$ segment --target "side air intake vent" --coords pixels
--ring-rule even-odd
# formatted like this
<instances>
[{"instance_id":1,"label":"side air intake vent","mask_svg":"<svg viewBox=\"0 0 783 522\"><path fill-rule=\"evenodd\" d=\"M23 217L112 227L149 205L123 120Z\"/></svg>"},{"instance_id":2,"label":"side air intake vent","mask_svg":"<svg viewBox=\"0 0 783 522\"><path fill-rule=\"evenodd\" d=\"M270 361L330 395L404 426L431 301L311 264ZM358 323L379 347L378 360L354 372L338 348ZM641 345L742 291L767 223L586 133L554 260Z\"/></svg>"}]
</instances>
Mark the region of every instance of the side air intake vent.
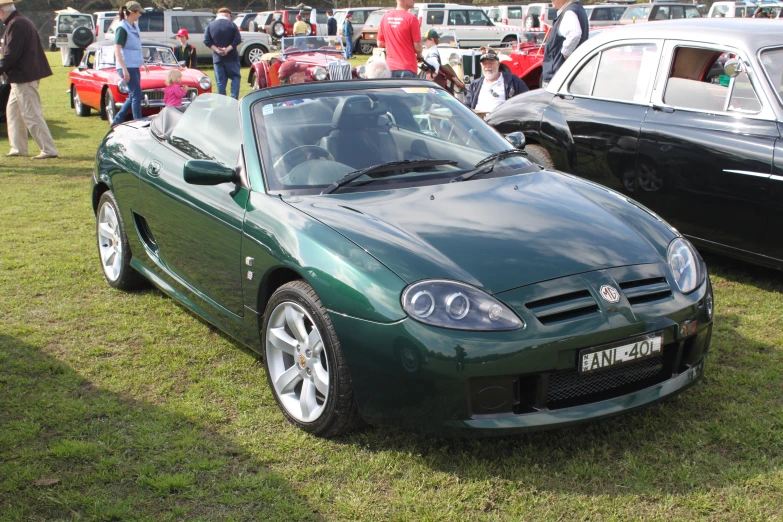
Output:
<instances>
[{"instance_id":1,"label":"side air intake vent","mask_svg":"<svg viewBox=\"0 0 783 522\"><path fill-rule=\"evenodd\" d=\"M133 214L136 226L140 237L147 247L156 252L158 251L158 246L147 223L145 218L139 215L134 212Z\"/></svg>"},{"instance_id":2,"label":"side air intake vent","mask_svg":"<svg viewBox=\"0 0 783 522\"><path fill-rule=\"evenodd\" d=\"M527 303L526 306L536 317L542 324L548 325L573 320L600 313L599 308L594 299L587 290L583 290L547 298Z\"/></svg>"},{"instance_id":3,"label":"side air intake vent","mask_svg":"<svg viewBox=\"0 0 783 522\"><path fill-rule=\"evenodd\" d=\"M667 280L663 277L652 278L630 281L620 283L620 287L623 291L627 299L632 306L642 305L674 298Z\"/></svg>"}]
</instances>

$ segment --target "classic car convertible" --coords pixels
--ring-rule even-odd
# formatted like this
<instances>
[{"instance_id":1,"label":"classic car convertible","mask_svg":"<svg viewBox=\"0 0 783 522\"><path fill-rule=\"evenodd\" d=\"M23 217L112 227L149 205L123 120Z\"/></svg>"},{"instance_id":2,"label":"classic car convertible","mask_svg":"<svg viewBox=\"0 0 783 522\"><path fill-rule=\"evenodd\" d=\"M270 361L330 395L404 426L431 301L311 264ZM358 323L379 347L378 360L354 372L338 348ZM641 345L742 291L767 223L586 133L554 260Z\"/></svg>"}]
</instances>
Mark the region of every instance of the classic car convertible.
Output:
<instances>
[{"instance_id":1,"label":"classic car convertible","mask_svg":"<svg viewBox=\"0 0 783 522\"><path fill-rule=\"evenodd\" d=\"M146 280L263 356L270 389L285 417L301 429L324 437L345 433L363 420L450 435L501 434L566 425L634 410L682 391L700 379L710 343L714 302L706 267L694 248L667 224L619 193L528 162L518 135L501 136L445 91L422 79L301 83L256 91L239 101L213 94L201 95L187 108L166 108L154 120L120 124L107 134L97 153L91 198L96 217L98 258L108 285L127 290Z\"/></svg>"},{"instance_id":2,"label":"classic car convertible","mask_svg":"<svg viewBox=\"0 0 783 522\"><path fill-rule=\"evenodd\" d=\"M342 36L300 36L281 38L281 52L264 54L259 61L253 64L248 75L248 82L254 89L258 89L280 85L278 71L283 62L292 60L307 66L305 73L305 82L322 81L348 80L355 77L348 61L345 57L345 48Z\"/></svg>"},{"instance_id":3,"label":"classic car convertible","mask_svg":"<svg viewBox=\"0 0 783 522\"><path fill-rule=\"evenodd\" d=\"M783 35L766 20L709 18L644 24L612 29L580 46L561 68L546 89L522 94L503 104L489 116L488 122L502 132L524 132L528 145L527 150L539 164L571 173L622 191L662 216L701 248L708 248L762 265L783 269L783 141Z\"/></svg>"},{"instance_id":4,"label":"classic car convertible","mask_svg":"<svg viewBox=\"0 0 783 522\"><path fill-rule=\"evenodd\" d=\"M70 104L79 116L89 116L92 109L98 110L102 120L112 121L116 113L128 96L128 87L124 80L117 74L114 53L114 45L112 41L106 40L89 45L80 64L69 73ZM141 72L141 85L144 96L142 102L142 114L147 115L155 114L165 105L163 95L167 72L173 68L179 68L183 75L182 84L189 90L182 104L187 105L198 95L211 91L211 79L198 70L181 67L170 48L156 44L143 43L142 51L150 73Z\"/></svg>"}]
</instances>

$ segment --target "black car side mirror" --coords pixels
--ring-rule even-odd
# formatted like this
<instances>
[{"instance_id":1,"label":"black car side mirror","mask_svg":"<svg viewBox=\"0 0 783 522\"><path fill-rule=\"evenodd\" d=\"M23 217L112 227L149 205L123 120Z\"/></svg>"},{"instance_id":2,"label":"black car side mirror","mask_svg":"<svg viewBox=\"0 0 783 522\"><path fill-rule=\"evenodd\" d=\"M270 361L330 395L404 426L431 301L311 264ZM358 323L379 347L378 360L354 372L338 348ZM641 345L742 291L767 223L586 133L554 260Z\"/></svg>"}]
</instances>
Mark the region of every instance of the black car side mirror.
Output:
<instances>
[{"instance_id":1,"label":"black car side mirror","mask_svg":"<svg viewBox=\"0 0 783 522\"><path fill-rule=\"evenodd\" d=\"M521 132L513 132L504 136L515 148L520 149L525 149L525 135Z\"/></svg>"},{"instance_id":2,"label":"black car side mirror","mask_svg":"<svg viewBox=\"0 0 783 522\"><path fill-rule=\"evenodd\" d=\"M197 185L218 185L224 183L235 183L239 181L238 175L234 169L215 161L201 160L190 160L185 163L183 170L183 176L186 183Z\"/></svg>"}]
</instances>

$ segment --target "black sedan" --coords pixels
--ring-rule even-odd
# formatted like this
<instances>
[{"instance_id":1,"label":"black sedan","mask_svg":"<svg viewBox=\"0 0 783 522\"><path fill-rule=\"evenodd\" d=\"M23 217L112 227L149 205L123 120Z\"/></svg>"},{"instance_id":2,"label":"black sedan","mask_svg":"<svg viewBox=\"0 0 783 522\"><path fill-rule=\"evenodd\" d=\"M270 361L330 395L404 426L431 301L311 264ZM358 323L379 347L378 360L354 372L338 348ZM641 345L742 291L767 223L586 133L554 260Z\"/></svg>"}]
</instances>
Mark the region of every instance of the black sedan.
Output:
<instances>
[{"instance_id":1,"label":"black sedan","mask_svg":"<svg viewBox=\"0 0 783 522\"><path fill-rule=\"evenodd\" d=\"M694 19L638 25L614 29L587 41L566 62L546 88L514 97L491 114L487 121L502 132L524 131L528 151L540 164L590 179L631 196L666 219L699 246L783 270L783 142L783 31L763 20L725 19Z\"/></svg>"}]
</instances>

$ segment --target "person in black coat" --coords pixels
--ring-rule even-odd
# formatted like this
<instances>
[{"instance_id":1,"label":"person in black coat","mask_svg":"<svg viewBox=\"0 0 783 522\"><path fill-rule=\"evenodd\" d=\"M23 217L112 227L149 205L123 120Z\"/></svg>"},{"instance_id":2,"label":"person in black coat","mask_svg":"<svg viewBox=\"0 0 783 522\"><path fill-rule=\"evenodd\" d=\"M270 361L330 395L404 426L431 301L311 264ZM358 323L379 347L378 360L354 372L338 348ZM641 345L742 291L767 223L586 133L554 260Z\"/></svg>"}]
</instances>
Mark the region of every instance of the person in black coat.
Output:
<instances>
[{"instance_id":1,"label":"person in black coat","mask_svg":"<svg viewBox=\"0 0 783 522\"><path fill-rule=\"evenodd\" d=\"M327 24L327 36L333 36L337 35L338 28L337 27L337 22L333 15L333 13L330 9L327 13L328 17Z\"/></svg>"},{"instance_id":2,"label":"person in black coat","mask_svg":"<svg viewBox=\"0 0 783 522\"><path fill-rule=\"evenodd\" d=\"M483 53L480 59L482 67L483 76L475 80L468 86L465 104L476 113L483 115L492 111L504 101L529 90L526 84L514 74L506 72L500 73L499 58L496 53L490 51Z\"/></svg>"}]
</instances>

